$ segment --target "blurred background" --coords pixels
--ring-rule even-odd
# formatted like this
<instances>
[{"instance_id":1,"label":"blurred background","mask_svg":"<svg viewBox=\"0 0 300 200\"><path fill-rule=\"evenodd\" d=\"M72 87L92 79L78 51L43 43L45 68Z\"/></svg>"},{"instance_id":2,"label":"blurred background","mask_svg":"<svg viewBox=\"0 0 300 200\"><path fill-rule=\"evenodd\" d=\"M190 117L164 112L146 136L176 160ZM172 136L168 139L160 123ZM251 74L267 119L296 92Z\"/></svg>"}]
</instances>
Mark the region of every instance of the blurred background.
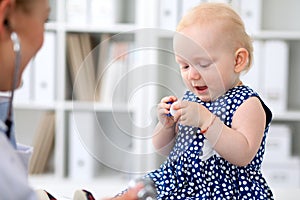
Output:
<instances>
[{"instance_id":1,"label":"blurred background","mask_svg":"<svg viewBox=\"0 0 300 200\"><path fill-rule=\"evenodd\" d=\"M175 62L172 46L172 39L176 25L184 13L205 0L58 0L49 0L51 7L51 14L46 26L45 41L41 50L30 63L24 74L23 85L16 93L15 110L17 138L19 142L34 146L35 151L30 164L30 183L37 188L43 188L58 196L69 198L76 189L84 188L92 191L96 197L112 196L126 188L129 180L142 175L158 167L166 158L154 151L151 141L151 135L156 122L156 106L162 97L168 95L182 96L185 88L181 80L179 68ZM230 4L243 18L248 33L252 36L254 44L254 62L251 70L242 76L243 82L254 88L263 98L272 110L274 117L269 133L263 167L263 172L275 194L276 199L298 199L300 195L300 146L300 92L298 88L300 81L300 25L298 21L300 4L299 0L214 0Z\"/></svg>"}]
</instances>

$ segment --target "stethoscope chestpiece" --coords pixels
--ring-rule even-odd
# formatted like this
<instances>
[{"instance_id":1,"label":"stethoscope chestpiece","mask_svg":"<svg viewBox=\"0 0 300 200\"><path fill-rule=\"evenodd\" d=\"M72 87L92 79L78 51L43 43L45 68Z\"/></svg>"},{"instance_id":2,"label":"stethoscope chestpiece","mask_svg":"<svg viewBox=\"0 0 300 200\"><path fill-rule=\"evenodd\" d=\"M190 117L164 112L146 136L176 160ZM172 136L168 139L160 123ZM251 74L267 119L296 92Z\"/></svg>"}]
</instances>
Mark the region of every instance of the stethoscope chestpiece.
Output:
<instances>
[{"instance_id":1,"label":"stethoscope chestpiece","mask_svg":"<svg viewBox=\"0 0 300 200\"><path fill-rule=\"evenodd\" d=\"M137 195L139 200L156 200L157 196L157 193L155 185L151 178L137 178L139 179L135 179L131 181L130 180L129 187L132 188L136 186L136 185L141 183L143 186L143 188L139 191Z\"/></svg>"}]
</instances>

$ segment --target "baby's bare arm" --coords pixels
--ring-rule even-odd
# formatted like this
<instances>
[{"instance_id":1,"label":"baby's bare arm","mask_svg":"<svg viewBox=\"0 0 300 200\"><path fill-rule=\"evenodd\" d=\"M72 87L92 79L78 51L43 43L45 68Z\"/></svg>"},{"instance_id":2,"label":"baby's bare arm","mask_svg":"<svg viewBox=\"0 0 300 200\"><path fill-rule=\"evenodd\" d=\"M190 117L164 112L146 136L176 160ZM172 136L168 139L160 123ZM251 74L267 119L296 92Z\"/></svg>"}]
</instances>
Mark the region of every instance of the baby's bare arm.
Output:
<instances>
[{"instance_id":1,"label":"baby's bare arm","mask_svg":"<svg viewBox=\"0 0 300 200\"><path fill-rule=\"evenodd\" d=\"M158 124L157 124L152 137L152 142L156 150L161 154L167 156L170 152L174 145L175 141L175 128L176 130L175 125L170 127L164 127L159 121Z\"/></svg>"},{"instance_id":2,"label":"baby's bare arm","mask_svg":"<svg viewBox=\"0 0 300 200\"><path fill-rule=\"evenodd\" d=\"M210 142L215 144L214 148L223 158L227 160L233 164L240 166L244 166L250 163L256 154L260 146L263 136L265 128L266 118L265 112L258 98L252 97L247 100L238 108L233 117L232 125L231 129L225 125L217 118L210 128L208 130L205 136Z\"/></svg>"}]
</instances>

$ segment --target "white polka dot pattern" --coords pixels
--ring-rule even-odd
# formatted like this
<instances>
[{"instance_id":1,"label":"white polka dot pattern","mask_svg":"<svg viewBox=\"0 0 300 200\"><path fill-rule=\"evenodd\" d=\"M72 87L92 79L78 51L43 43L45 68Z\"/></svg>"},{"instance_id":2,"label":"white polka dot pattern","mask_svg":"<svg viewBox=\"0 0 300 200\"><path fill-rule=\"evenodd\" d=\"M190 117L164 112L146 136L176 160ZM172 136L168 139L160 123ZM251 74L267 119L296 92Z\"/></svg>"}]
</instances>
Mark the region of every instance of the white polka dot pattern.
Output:
<instances>
[{"instance_id":1,"label":"white polka dot pattern","mask_svg":"<svg viewBox=\"0 0 300 200\"><path fill-rule=\"evenodd\" d=\"M158 199L182 199L186 200L189 199L222 200L227 199L234 200L262 199L266 200L273 199L272 193L261 173L261 167L265 146L265 141L269 126L266 126L265 133L260 147L254 159L246 167L239 167L232 164L221 157L216 153L212 154L202 155L206 154L203 148L207 140L197 127L184 126L179 124L179 130L174 147L167 159L158 169L146 175L154 180L158 194ZM207 107L210 111L221 119L227 126L231 127L232 119L233 114L242 103L250 97L256 96L260 99L257 94L253 90L246 86L239 86L230 90L215 101L211 102L203 102L195 95L189 91L186 92L183 98L185 100L197 102Z\"/></svg>"}]
</instances>

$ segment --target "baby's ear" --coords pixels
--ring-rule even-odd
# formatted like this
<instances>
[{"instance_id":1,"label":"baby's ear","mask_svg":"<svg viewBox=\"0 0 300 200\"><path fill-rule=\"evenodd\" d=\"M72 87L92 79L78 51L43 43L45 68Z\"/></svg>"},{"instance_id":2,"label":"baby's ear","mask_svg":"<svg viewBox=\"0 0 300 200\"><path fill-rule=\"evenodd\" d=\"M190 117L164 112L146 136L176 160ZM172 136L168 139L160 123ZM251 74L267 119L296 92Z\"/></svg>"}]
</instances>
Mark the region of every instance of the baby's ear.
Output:
<instances>
[{"instance_id":1,"label":"baby's ear","mask_svg":"<svg viewBox=\"0 0 300 200\"><path fill-rule=\"evenodd\" d=\"M234 65L235 63L234 69L236 73L239 73L243 71L246 67L249 61L249 54L247 50L248 49L243 48L239 48L235 53L235 60Z\"/></svg>"}]
</instances>

